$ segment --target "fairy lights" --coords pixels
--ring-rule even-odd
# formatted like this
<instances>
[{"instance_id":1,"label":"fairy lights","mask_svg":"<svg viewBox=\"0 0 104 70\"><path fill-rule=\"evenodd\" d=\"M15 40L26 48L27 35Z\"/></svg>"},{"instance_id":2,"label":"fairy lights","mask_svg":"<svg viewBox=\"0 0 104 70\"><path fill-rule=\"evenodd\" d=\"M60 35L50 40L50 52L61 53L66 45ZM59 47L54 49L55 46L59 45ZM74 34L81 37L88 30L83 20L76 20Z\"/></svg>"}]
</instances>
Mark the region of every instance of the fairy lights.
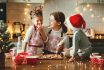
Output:
<instances>
[{"instance_id":1,"label":"fairy lights","mask_svg":"<svg viewBox=\"0 0 104 70\"><path fill-rule=\"evenodd\" d=\"M98 12L102 12L100 10L102 10L100 6L100 5L101 4L97 5L99 4L95 4L88 3L80 4L79 6L80 0L77 0L76 5L75 11L78 13L80 13L82 16L84 13L88 14L86 13L90 14L89 17L92 18L96 18L94 17L101 19L102 19L103 22L104 20L104 15ZM99 3L103 3L104 1L104 0L99 0L100 2ZM98 10L94 9L97 8Z\"/></svg>"},{"instance_id":2,"label":"fairy lights","mask_svg":"<svg viewBox=\"0 0 104 70\"><path fill-rule=\"evenodd\" d=\"M3 12L3 9L1 7L0 12Z\"/></svg>"}]
</instances>

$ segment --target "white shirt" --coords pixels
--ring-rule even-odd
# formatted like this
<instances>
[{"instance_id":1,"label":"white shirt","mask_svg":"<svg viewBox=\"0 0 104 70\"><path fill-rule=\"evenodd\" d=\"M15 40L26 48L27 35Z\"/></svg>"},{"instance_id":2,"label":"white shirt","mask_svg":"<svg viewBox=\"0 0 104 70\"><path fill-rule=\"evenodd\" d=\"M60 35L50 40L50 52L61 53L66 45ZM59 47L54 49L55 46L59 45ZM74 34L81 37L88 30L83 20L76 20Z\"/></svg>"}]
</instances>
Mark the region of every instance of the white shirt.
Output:
<instances>
[{"instance_id":1,"label":"white shirt","mask_svg":"<svg viewBox=\"0 0 104 70\"><path fill-rule=\"evenodd\" d=\"M30 26L27 30L24 40L24 42L29 42L32 32L34 31L34 27L32 26Z\"/></svg>"},{"instance_id":2,"label":"white shirt","mask_svg":"<svg viewBox=\"0 0 104 70\"><path fill-rule=\"evenodd\" d=\"M62 29L61 27L58 31L52 30L48 37L49 41L48 42L49 51L53 52L57 52L56 51L57 46L62 45L62 43L65 48L69 48L69 38L64 32L62 37L61 38Z\"/></svg>"}]
</instances>

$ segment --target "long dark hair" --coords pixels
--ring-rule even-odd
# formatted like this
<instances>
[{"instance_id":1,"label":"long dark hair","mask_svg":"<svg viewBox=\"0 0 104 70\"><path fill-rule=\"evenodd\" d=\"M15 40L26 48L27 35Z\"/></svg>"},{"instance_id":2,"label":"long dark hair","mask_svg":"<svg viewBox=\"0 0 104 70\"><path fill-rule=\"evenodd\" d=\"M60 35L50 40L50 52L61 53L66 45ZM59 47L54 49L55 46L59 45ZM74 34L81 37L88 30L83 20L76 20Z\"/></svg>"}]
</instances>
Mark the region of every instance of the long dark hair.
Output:
<instances>
[{"instance_id":1,"label":"long dark hair","mask_svg":"<svg viewBox=\"0 0 104 70\"><path fill-rule=\"evenodd\" d=\"M64 23L65 19L65 16L63 12L61 12L57 11L59 12L54 12L49 15L53 15L54 17L57 22L61 22L62 30L63 28L63 33L66 33L67 32L67 28Z\"/></svg>"}]
</instances>

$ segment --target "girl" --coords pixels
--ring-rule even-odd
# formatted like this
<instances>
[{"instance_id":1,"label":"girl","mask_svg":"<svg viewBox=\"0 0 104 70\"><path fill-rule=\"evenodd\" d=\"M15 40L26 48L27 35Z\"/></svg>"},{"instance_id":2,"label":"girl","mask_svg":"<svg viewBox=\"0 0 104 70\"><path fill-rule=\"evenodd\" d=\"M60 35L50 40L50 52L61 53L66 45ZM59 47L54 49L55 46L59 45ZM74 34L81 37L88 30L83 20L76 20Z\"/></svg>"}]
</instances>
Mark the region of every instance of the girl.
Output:
<instances>
[{"instance_id":1,"label":"girl","mask_svg":"<svg viewBox=\"0 0 104 70\"><path fill-rule=\"evenodd\" d=\"M63 48L68 48L69 46L69 37L65 34L67 31L67 29L64 24L65 18L64 14L61 12L54 12L50 14L50 27L51 29L48 34L48 43L47 41L48 47L48 51L50 51L50 53L59 53L63 51Z\"/></svg>"},{"instance_id":2,"label":"girl","mask_svg":"<svg viewBox=\"0 0 104 70\"><path fill-rule=\"evenodd\" d=\"M34 11L30 11L32 12L30 13L33 25L29 27L29 28L26 33L26 35L24 39L24 50L26 53L27 44L29 46L27 52L31 54L32 55L37 54L41 54L43 49L44 43L45 42L47 38L45 33L44 32L42 24L43 24L43 18L42 11L40 10L32 10Z\"/></svg>"},{"instance_id":3,"label":"girl","mask_svg":"<svg viewBox=\"0 0 104 70\"><path fill-rule=\"evenodd\" d=\"M88 39L84 32L83 33L82 28L85 28L86 24L83 18L80 14L75 14L77 15L74 15L70 17L66 20L66 25L73 30L72 46L70 49L70 53L71 59L70 57L69 61L74 61L74 59L78 56L82 58L89 57L89 56L91 52L91 48L92 50L91 45L91 44Z\"/></svg>"}]
</instances>

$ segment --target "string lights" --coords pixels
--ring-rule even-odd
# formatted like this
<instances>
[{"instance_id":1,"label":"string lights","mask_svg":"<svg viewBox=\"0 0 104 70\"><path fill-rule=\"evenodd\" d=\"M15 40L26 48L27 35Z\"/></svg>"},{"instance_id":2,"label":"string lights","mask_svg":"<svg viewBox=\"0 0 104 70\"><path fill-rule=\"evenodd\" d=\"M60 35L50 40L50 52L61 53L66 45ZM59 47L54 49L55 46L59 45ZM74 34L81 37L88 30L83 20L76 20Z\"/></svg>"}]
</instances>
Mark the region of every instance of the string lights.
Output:
<instances>
[{"instance_id":1,"label":"string lights","mask_svg":"<svg viewBox=\"0 0 104 70\"><path fill-rule=\"evenodd\" d=\"M75 9L76 12L81 14L82 16L84 12L85 13L89 13L92 14L88 16L91 18L96 18L94 17L101 19L103 22L104 20L104 15L102 15L96 12L97 10L94 9L94 6L97 6L95 7L100 9L98 11L99 13L101 9L102 10L100 7L101 4L104 3L104 0L97 0L96 4L90 3L85 2L87 3L82 3L79 1L81 0L77 0L76 4L77 2L76 6L77 5ZM81 4L79 5L80 2ZM98 6L99 6L99 7L98 8Z\"/></svg>"},{"instance_id":2,"label":"string lights","mask_svg":"<svg viewBox=\"0 0 104 70\"><path fill-rule=\"evenodd\" d=\"M3 9L1 7L0 12L3 12Z\"/></svg>"}]
</instances>

